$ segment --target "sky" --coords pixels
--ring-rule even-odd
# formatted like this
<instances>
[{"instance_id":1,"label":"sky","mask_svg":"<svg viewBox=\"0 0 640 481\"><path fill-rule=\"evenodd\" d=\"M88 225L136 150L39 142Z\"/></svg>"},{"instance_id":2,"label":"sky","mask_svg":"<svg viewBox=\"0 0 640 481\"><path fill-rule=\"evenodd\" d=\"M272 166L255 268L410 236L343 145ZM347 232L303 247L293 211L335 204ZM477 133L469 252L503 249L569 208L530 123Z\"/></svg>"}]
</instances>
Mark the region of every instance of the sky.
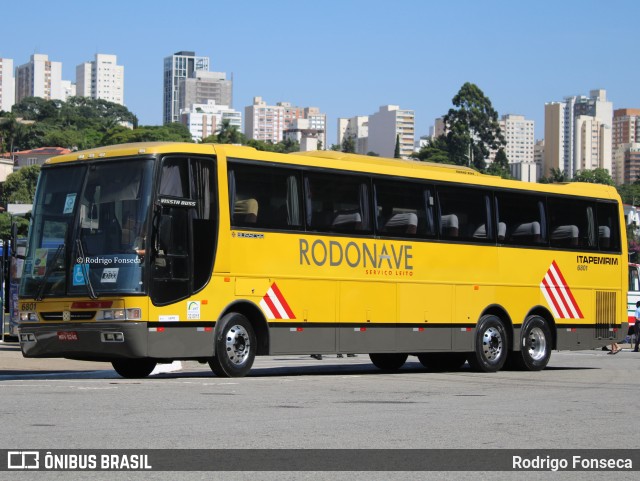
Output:
<instances>
[{"instance_id":1,"label":"sky","mask_svg":"<svg viewBox=\"0 0 640 481\"><path fill-rule=\"evenodd\" d=\"M161 125L162 121L163 58L185 49L210 58L210 70L233 75L233 108L242 112L259 95L270 105L283 101L302 107L317 107L327 115L328 144L336 143L337 118L372 114L388 104L415 111L417 137L428 134L435 119L447 113L452 99L466 81L477 84L499 115L518 114L535 121L536 140L544 137L544 104L574 95L589 95L590 90L605 89L614 108L640 108L640 67L637 23L640 16L639 0L523 0L458 0L451 2L436 0L325 0L321 2L280 0L111 0L107 2L68 0L64 2L0 0L1 24L0 57L14 59L14 67L28 62L32 53L48 54L49 60L62 62L63 79L75 82L75 66L94 59L96 53L115 54L125 70L125 105L137 116L141 125Z\"/></svg>"}]
</instances>

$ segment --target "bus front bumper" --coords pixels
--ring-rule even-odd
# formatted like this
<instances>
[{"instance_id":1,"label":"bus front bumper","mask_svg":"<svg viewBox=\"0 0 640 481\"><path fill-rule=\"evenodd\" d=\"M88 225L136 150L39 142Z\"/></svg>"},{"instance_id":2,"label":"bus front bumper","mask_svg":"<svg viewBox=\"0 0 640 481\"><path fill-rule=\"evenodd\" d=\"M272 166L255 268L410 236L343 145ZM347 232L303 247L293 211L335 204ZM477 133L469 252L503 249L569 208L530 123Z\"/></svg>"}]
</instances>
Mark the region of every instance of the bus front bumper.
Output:
<instances>
[{"instance_id":1,"label":"bus front bumper","mask_svg":"<svg viewBox=\"0 0 640 481\"><path fill-rule=\"evenodd\" d=\"M141 358L148 357L148 330L146 322L99 323L67 323L22 323L18 326L20 346L24 357L59 357L82 360L107 361L120 358Z\"/></svg>"}]
</instances>

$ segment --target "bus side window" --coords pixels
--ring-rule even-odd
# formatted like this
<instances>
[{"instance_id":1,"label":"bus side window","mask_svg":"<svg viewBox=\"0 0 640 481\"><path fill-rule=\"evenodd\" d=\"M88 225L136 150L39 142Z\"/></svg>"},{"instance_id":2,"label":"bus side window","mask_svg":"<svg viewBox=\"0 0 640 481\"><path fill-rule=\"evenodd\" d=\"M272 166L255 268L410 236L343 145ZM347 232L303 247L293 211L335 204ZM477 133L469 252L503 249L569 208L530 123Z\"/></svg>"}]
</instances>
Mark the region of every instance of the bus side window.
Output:
<instances>
[{"instance_id":1,"label":"bus side window","mask_svg":"<svg viewBox=\"0 0 640 481\"><path fill-rule=\"evenodd\" d=\"M490 214L490 193L480 189L460 187L443 186L437 186L437 194L439 213L439 230L441 239L451 239L485 243L494 241L495 237L493 224Z\"/></svg>"},{"instance_id":2,"label":"bus side window","mask_svg":"<svg viewBox=\"0 0 640 481\"><path fill-rule=\"evenodd\" d=\"M307 229L312 231L368 234L372 232L372 227L370 211L369 180L359 176L352 176L339 173L331 174L309 172L305 174L305 194L307 214Z\"/></svg>"},{"instance_id":3,"label":"bus side window","mask_svg":"<svg viewBox=\"0 0 640 481\"><path fill-rule=\"evenodd\" d=\"M300 191L299 172L291 169L268 166L230 163L229 178L230 214L232 226L298 230L302 229L302 221L300 201Z\"/></svg>"},{"instance_id":4,"label":"bus side window","mask_svg":"<svg viewBox=\"0 0 640 481\"><path fill-rule=\"evenodd\" d=\"M376 179L374 184L376 203L376 218L378 232L382 235L394 237L431 237L435 235L433 219L433 195L429 187L417 183L380 180Z\"/></svg>"},{"instance_id":5,"label":"bus side window","mask_svg":"<svg viewBox=\"0 0 640 481\"><path fill-rule=\"evenodd\" d=\"M594 210L592 203L574 199L550 197L548 200L550 240L552 247L581 249L597 249L597 239Z\"/></svg>"},{"instance_id":6,"label":"bus side window","mask_svg":"<svg viewBox=\"0 0 640 481\"><path fill-rule=\"evenodd\" d=\"M618 206L614 203L598 202L597 207L598 241L600 250L615 252L620 252L619 220L618 222Z\"/></svg>"},{"instance_id":7,"label":"bus side window","mask_svg":"<svg viewBox=\"0 0 640 481\"><path fill-rule=\"evenodd\" d=\"M526 193L509 193L497 192L496 197L496 212L499 229L499 241L505 244L537 246L546 243L546 228L544 198Z\"/></svg>"}]
</instances>

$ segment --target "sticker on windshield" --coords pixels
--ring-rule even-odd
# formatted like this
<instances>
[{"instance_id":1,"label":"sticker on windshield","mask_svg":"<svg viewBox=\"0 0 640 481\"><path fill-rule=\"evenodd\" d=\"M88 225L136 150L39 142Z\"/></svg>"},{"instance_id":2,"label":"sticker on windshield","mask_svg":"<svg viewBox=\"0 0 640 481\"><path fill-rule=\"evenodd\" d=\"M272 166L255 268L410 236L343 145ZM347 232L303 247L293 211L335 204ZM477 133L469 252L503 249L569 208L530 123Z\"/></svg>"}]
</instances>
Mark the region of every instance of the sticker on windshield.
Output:
<instances>
[{"instance_id":1,"label":"sticker on windshield","mask_svg":"<svg viewBox=\"0 0 640 481\"><path fill-rule=\"evenodd\" d=\"M119 268L104 268L102 274L101 279L101 283L116 283L118 278Z\"/></svg>"},{"instance_id":2,"label":"sticker on windshield","mask_svg":"<svg viewBox=\"0 0 640 481\"><path fill-rule=\"evenodd\" d=\"M47 260L48 250L47 248L40 248L36 250L34 259L32 275L35 277L42 277L45 275L46 271Z\"/></svg>"},{"instance_id":3,"label":"sticker on windshield","mask_svg":"<svg viewBox=\"0 0 640 481\"><path fill-rule=\"evenodd\" d=\"M75 193L68 193L66 197L65 206L64 204L63 214L69 214L73 212L74 207L77 194Z\"/></svg>"},{"instance_id":4,"label":"sticker on windshield","mask_svg":"<svg viewBox=\"0 0 640 481\"><path fill-rule=\"evenodd\" d=\"M87 284L85 276L85 271L88 272L89 270L89 264L75 264L73 271L73 286L79 286Z\"/></svg>"}]
</instances>

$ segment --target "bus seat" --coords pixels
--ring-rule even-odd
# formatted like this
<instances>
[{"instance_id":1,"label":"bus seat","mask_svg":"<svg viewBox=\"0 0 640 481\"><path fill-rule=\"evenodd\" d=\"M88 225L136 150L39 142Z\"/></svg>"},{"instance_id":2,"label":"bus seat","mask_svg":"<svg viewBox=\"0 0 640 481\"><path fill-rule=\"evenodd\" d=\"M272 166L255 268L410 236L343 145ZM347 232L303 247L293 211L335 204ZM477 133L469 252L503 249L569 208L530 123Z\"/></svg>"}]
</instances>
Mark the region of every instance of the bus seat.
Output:
<instances>
[{"instance_id":1,"label":"bus seat","mask_svg":"<svg viewBox=\"0 0 640 481\"><path fill-rule=\"evenodd\" d=\"M361 215L359 211L349 210L345 210L343 211L338 211L335 215L331 224L333 228L334 227L341 229L357 229L361 226L362 220Z\"/></svg>"},{"instance_id":2,"label":"bus seat","mask_svg":"<svg viewBox=\"0 0 640 481\"><path fill-rule=\"evenodd\" d=\"M395 233L414 234L417 232L418 220L418 216L414 213L398 213L391 216L391 217L385 224L383 230L384 232Z\"/></svg>"},{"instance_id":3,"label":"bus seat","mask_svg":"<svg viewBox=\"0 0 640 481\"><path fill-rule=\"evenodd\" d=\"M487 239L486 229L486 225L482 224L474 231L473 238L482 239ZM503 222L498 222L498 240L500 241L504 240L505 236L506 228L506 224Z\"/></svg>"},{"instance_id":4,"label":"bus seat","mask_svg":"<svg viewBox=\"0 0 640 481\"><path fill-rule=\"evenodd\" d=\"M458 237L459 229L459 224L458 217L455 213L441 216L441 234L445 237Z\"/></svg>"},{"instance_id":5,"label":"bus seat","mask_svg":"<svg viewBox=\"0 0 640 481\"><path fill-rule=\"evenodd\" d=\"M551 238L554 240L561 240L559 241L567 240L572 245L578 245L579 229L576 225L561 225L554 228L551 234Z\"/></svg>"},{"instance_id":6,"label":"bus seat","mask_svg":"<svg viewBox=\"0 0 640 481\"><path fill-rule=\"evenodd\" d=\"M254 224L257 222L258 210L258 201L253 198L248 198L250 199L237 200L234 205L234 213L233 217L234 223L239 225L250 224Z\"/></svg>"},{"instance_id":7,"label":"bus seat","mask_svg":"<svg viewBox=\"0 0 640 481\"><path fill-rule=\"evenodd\" d=\"M600 247L605 248L609 248L610 246L611 231L610 227L606 226L599 226L598 230L599 232L599 243Z\"/></svg>"},{"instance_id":8,"label":"bus seat","mask_svg":"<svg viewBox=\"0 0 640 481\"><path fill-rule=\"evenodd\" d=\"M533 221L529 222L518 224L511 233L511 240L515 241L524 242L532 242L539 243L541 240L541 229L539 221Z\"/></svg>"}]
</instances>

